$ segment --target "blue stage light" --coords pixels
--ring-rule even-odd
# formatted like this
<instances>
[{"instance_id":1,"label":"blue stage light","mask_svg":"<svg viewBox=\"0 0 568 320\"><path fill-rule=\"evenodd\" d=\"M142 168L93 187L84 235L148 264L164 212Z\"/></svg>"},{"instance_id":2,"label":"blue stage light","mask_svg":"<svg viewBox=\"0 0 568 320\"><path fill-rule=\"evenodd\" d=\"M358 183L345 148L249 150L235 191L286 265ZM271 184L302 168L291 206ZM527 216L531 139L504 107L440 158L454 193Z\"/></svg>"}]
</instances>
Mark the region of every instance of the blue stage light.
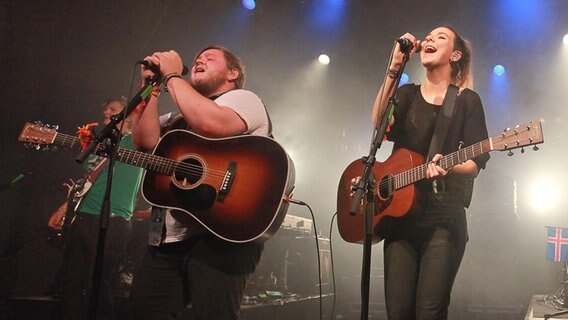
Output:
<instances>
[{"instance_id":1,"label":"blue stage light","mask_svg":"<svg viewBox=\"0 0 568 320\"><path fill-rule=\"evenodd\" d=\"M399 81L399 86L401 86L407 83L408 83L409 79L409 76L405 73L404 72L401 76L400 83Z\"/></svg>"},{"instance_id":2,"label":"blue stage light","mask_svg":"<svg viewBox=\"0 0 568 320\"><path fill-rule=\"evenodd\" d=\"M500 65L496 65L493 69L494 74L498 75L496 76L501 76L505 73L505 69L504 66Z\"/></svg>"},{"instance_id":3,"label":"blue stage light","mask_svg":"<svg viewBox=\"0 0 568 320\"><path fill-rule=\"evenodd\" d=\"M322 0L320 1L313 1L313 5L310 6L311 9L309 13L310 19L316 28L320 28L327 31L325 32L330 32L330 29L334 30L342 26L342 21L345 15L347 5L345 0Z\"/></svg>"},{"instance_id":4,"label":"blue stage light","mask_svg":"<svg viewBox=\"0 0 568 320\"><path fill-rule=\"evenodd\" d=\"M256 6L256 4L255 0L242 0L242 5L248 10L254 10Z\"/></svg>"}]
</instances>

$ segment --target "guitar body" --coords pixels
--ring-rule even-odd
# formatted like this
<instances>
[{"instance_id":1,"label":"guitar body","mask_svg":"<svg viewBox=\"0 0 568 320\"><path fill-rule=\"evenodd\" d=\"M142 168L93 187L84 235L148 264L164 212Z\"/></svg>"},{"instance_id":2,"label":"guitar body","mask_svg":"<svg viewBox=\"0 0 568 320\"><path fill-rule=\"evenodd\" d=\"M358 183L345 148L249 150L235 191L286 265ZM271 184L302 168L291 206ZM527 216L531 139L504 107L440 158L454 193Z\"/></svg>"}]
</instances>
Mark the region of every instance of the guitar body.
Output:
<instances>
[{"instance_id":1,"label":"guitar body","mask_svg":"<svg viewBox=\"0 0 568 320\"><path fill-rule=\"evenodd\" d=\"M390 192L385 188L390 178L394 175L414 167L424 162L424 157L417 153L406 149L398 149L383 163L377 161L372 169L372 175L376 186L374 195L373 232L373 243L380 243L384 218L399 218L418 209L416 188L414 184L410 184L402 188ZM354 160L345 170L340 179L337 198L338 228L341 236L345 241L355 243L363 243L365 235L364 217L367 200L365 195L359 205L356 213L350 213L351 208L353 180L363 175L365 165L362 160Z\"/></svg>"},{"instance_id":2,"label":"guitar body","mask_svg":"<svg viewBox=\"0 0 568 320\"><path fill-rule=\"evenodd\" d=\"M250 135L219 139L209 139L184 130L172 130L163 136L152 153L157 156L174 160L178 164L174 174L168 175L148 169L144 175L142 186L142 194L147 201L156 206L184 211L217 236L225 240L237 243L253 241L261 242L267 239L277 231L283 220L289 204L282 199L291 194L294 184L294 166L283 148L271 138ZM230 184L228 191L221 190L225 184ZM231 176L230 180L225 179L227 175Z\"/></svg>"}]
</instances>

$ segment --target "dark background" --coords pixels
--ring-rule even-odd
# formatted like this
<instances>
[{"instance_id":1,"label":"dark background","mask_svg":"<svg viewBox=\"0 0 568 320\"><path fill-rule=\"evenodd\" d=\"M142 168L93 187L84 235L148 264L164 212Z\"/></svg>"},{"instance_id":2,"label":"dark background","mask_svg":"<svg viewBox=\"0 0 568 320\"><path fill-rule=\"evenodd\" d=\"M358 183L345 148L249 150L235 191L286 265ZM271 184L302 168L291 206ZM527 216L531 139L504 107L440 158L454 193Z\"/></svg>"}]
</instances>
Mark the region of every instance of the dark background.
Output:
<instances>
[{"instance_id":1,"label":"dark background","mask_svg":"<svg viewBox=\"0 0 568 320\"><path fill-rule=\"evenodd\" d=\"M564 165L568 48L562 45L562 38L568 31L568 2L563 0L393 1L361 0L258 0L256 10L247 12L237 0L193 1L61 1L1 1L0 6L0 108L1 119L0 196L0 289L4 295L39 296L46 294L60 261L60 253L45 244L45 225L50 214L66 197L62 182L81 173L73 151L34 152L16 141L23 123L38 120L60 126L60 132L74 134L77 126L100 119L102 102L109 96L129 95L139 78L135 62L156 51L176 49L190 66L194 53L207 44L223 44L245 60L248 74L246 86L260 95L269 109L277 140L288 150L296 165L296 198L307 202L314 210L318 230L333 241L339 313L346 315L357 311L362 246L344 242L338 235L336 225L329 231L335 207L338 179L348 163L366 154L371 135L370 110L384 73L393 41L408 31L422 39L433 27L449 23L473 44L476 90L483 99L490 135L494 135L509 127L534 120L544 120L545 142L538 151L516 152L511 159L504 153L493 153L487 169L477 179L473 204L469 210L470 242L452 295L452 313L456 319L502 318L522 319L533 294L555 292L560 286L561 264L545 260L546 225L568 226ZM529 201L539 178L552 182L559 201L545 213ZM372 308L382 310L382 244L373 247ZM423 74L416 58L405 69L413 82L419 82ZM493 65L502 63L507 70L503 78L492 75ZM377 155L381 162L389 156L391 145L386 143ZM332 57L328 67L315 62L321 52ZM292 206L289 213L309 218L305 208ZM174 109L167 97L163 97L163 113Z\"/></svg>"}]
</instances>

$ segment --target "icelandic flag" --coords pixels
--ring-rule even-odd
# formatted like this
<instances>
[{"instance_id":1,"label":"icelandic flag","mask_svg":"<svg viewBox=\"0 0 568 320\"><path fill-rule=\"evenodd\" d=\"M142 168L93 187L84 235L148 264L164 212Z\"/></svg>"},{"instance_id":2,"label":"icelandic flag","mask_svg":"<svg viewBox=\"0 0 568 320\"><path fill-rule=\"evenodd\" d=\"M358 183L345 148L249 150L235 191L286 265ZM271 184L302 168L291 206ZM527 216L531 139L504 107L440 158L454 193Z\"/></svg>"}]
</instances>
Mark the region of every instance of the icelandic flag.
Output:
<instances>
[{"instance_id":1,"label":"icelandic flag","mask_svg":"<svg viewBox=\"0 0 568 320\"><path fill-rule=\"evenodd\" d=\"M568 261L568 228L552 227L547 226L547 251L546 255L547 259L557 262L564 262Z\"/></svg>"}]
</instances>

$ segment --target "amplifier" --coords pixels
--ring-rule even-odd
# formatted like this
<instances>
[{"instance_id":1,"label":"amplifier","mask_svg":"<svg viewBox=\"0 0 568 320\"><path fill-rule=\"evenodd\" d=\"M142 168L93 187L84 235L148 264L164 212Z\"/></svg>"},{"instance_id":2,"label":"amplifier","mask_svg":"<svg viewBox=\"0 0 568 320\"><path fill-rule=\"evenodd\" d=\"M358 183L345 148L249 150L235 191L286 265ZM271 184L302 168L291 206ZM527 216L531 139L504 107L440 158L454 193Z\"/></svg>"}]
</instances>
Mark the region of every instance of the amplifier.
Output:
<instances>
[{"instance_id":1,"label":"amplifier","mask_svg":"<svg viewBox=\"0 0 568 320\"><path fill-rule=\"evenodd\" d=\"M313 222L312 220L296 216L289 214L287 214L284 219L282 223L281 228L286 229L290 229L298 231L302 233L309 233L311 234L313 230Z\"/></svg>"},{"instance_id":2,"label":"amplifier","mask_svg":"<svg viewBox=\"0 0 568 320\"><path fill-rule=\"evenodd\" d=\"M313 224L312 220L292 215L287 215L279 230L265 244L263 253L255 271L251 276L246 292L246 296L255 296L268 292L277 292L281 294L297 294L304 296L319 294L319 277L321 275L324 292L329 291L331 279L330 250L329 239L319 237L319 255L321 267L319 271L317 261L318 257L313 230Z\"/></svg>"}]
</instances>

